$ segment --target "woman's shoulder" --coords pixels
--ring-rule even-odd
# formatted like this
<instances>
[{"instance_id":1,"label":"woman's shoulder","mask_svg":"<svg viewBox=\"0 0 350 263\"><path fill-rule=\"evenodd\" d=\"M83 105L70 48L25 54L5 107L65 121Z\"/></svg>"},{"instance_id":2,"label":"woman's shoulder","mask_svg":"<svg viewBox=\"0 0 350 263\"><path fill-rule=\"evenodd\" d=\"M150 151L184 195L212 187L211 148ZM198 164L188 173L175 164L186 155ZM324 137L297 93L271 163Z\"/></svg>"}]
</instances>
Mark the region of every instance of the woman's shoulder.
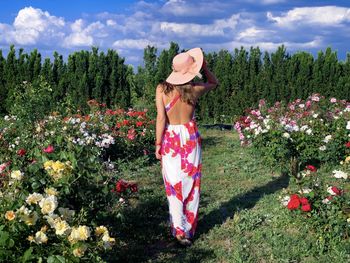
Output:
<instances>
[{"instance_id":1,"label":"woman's shoulder","mask_svg":"<svg viewBox=\"0 0 350 263\"><path fill-rule=\"evenodd\" d=\"M164 90L164 84L163 83L159 83L156 88L157 91L159 92L163 92Z\"/></svg>"}]
</instances>

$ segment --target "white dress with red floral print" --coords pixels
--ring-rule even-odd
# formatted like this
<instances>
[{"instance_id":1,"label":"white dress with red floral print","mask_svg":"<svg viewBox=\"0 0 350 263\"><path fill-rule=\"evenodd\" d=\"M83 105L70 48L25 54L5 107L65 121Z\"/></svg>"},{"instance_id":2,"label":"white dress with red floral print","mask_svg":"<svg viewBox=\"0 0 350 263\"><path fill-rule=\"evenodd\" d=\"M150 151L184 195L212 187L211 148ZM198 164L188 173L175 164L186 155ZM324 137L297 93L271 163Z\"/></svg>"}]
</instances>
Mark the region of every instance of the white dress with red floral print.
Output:
<instances>
[{"instance_id":1,"label":"white dress with red floral print","mask_svg":"<svg viewBox=\"0 0 350 263\"><path fill-rule=\"evenodd\" d=\"M162 139L161 152L162 156L161 160L162 174L169 206L171 232L173 236L180 235L189 238L193 237L197 226L199 202L202 161L201 138L193 113L192 119L188 122L184 124L166 124ZM179 98L181 96L176 96L166 107L166 111L169 111Z\"/></svg>"}]
</instances>

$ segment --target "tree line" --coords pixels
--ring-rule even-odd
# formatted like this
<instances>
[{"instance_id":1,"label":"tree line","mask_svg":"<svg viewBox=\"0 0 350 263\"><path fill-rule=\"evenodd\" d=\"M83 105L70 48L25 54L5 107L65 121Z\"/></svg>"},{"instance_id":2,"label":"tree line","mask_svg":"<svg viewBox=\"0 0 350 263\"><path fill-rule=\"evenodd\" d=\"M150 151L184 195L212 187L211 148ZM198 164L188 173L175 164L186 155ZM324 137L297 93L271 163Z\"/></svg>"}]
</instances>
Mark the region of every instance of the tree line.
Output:
<instances>
[{"instance_id":1,"label":"tree line","mask_svg":"<svg viewBox=\"0 0 350 263\"><path fill-rule=\"evenodd\" d=\"M338 60L337 53L329 47L324 51L319 51L315 58L311 53L302 51L296 52L291 55L286 51L286 47L282 44L273 52L262 52L259 47L243 48L236 48L232 51L222 50L205 54L209 67L217 77L220 83L217 89L202 96L199 101L196 112L197 119L207 122L229 121L235 116L244 114L245 109L256 106L263 97L270 106L276 101L288 102L297 98L306 99L311 93L316 92L327 97L350 100L350 53L344 61ZM35 49L29 54L24 53L20 48L17 56L15 47L11 46L6 58L2 54L0 49L0 114L6 114L11 105L10 94L24 81L35 82L45 79L53 88L52 99L59 102L68 100L79 108L86 109L86 100L95 99L101 103L106 103L108 107L132 107L149 108L151 114L155 114L155 87L170 74L172 58L181 51L177 43L171 42L168 49L164 49L158 54L157 48L153 46L147 46L144 50L143 65L138 66L136 70L125 64L124 58L120 57L115 50L109 49L106 53L93 46L90 51L84 50L70 54L66 62L61 55L54 51L52 62L48 57L43 60L40 53Z\"/></svg>"}]
</instances>

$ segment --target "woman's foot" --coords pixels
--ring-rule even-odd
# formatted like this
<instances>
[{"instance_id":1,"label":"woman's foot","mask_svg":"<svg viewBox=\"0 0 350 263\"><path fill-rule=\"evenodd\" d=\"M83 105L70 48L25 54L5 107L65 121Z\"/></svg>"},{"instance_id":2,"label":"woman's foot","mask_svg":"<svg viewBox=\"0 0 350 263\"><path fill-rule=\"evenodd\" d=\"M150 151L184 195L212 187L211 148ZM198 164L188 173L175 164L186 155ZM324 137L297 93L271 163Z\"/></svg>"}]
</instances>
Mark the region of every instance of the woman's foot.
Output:
<instances>
[{"instance_id":1,"label":"woman's foot","mask_svg":"<svg viewBox=\"0 0 350 263\"><path fill-rule=\"evenodd\" d=\"M179 244L183 245L184 246L188 246L192 245L192 241L189 239L182 236L176 236L176 238Z\"/></svg>"}]
</instances>

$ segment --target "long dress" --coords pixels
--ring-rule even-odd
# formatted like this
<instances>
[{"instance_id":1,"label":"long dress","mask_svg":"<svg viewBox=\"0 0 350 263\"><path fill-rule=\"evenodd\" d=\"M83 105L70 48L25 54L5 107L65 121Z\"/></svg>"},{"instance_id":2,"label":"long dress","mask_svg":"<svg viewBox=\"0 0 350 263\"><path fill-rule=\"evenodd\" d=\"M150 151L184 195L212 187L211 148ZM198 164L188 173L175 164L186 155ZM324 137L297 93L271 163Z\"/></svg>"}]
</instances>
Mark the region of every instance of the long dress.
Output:
<instances>
[{"instance_id":1,"label":"long dress","mask_svg":"<svg viewBox=\"0 0 350 263\"><path fill-rule=\"evenodd\" d=\"M161 162L162 174L169 207L169 215L170 229L171 233L174 237L178 235L188 238L193 238L197 226L200 191L201 174L202 164L201 136L199 132L193 112L192 119L184 124L171 124L167 123L162 136L161 155L162 155ZM167 112L173 107L181 95L179 95L167 104L165 108Z\"/></svg>"}]
</instances>

